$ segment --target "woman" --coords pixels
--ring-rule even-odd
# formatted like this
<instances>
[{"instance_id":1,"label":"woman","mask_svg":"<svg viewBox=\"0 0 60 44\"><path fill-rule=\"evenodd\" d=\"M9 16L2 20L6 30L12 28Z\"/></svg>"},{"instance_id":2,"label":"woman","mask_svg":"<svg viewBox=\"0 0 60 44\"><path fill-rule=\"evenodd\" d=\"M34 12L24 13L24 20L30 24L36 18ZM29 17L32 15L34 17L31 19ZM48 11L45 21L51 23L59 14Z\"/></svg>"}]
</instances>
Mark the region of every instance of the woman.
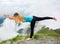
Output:
<instances>
[{"instance_id":1,"label":"woman","mask_svg":"<svg viewBox=\"0 0 60 44\"><path fill-rule=\"evenodd\" d=\"M54 17L42 17L30 16L24 16L20 15L17 13L15 13L14 16L11 16L4 14L5 17L15 20L16 23L18 24L22 22L31 22L31 26L30 24L31 28L30 38L26 39L28 40L31 40L34 33L34 28L36 21L40 21L44 20L51 19L56 21L56 18Z\"/></svg>"}]
</instances>

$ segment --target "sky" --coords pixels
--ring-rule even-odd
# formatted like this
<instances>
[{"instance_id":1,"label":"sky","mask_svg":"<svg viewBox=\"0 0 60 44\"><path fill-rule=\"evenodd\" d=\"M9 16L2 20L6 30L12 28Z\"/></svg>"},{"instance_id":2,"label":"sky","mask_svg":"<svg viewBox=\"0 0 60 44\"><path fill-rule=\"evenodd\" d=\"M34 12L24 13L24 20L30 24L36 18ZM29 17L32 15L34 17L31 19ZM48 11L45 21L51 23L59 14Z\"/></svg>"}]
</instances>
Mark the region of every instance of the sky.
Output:
<instances>
[{"instance_id":1,"label":"sky","mask_svg":"<svg viewBox=\"0 0 60 44\"><path fill-rule=\"evenodd\" d=\"M13 15L16 11L17 12L23 15L29 15L33 16L34 14L34 16L43 17L47 16L56 17L57 19L57 21L50 20L42 21L41 20L40 24L45 25L51 28L60 28L60 0L0 0L0 17L5 17L3 15L4 13L9 15Z\"/></svg>"}]
</instances>

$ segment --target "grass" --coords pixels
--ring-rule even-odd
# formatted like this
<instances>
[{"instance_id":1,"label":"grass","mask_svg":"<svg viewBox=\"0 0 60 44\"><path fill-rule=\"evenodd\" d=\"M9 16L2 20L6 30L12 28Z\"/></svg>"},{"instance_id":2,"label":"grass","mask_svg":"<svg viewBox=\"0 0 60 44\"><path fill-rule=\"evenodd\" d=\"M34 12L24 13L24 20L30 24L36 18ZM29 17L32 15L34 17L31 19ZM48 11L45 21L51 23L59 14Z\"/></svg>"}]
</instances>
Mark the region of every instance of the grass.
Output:
<instances>
[{"instance_id":1,"label":"grass","mask_svg":"<svg viewBox=\"0 0 60 44\"><path fill-rule=\"evenodd\" d=\"M4 40L6 41L2 41L0 44L4 44L8 41Z\"/></svg>"},{"instance_id":2,"label":"grass","mask_svg":"<svg viewBox=\"0 0 60 44\"><path fill-rule=\"evenodd\" d=\"M1 42L0 44L6 44L7 41L10 41L10 44L11 44L16 41L24 39L23 38L23 36L19 36L19 35L11 39L7 40Z\"/></svg>"},{"instance_id":3,"label":"grass","mask_svg":"<svg viewBox=\"0 0 60 44\"><path fill-rule=\"evenodd\" d=\"M59 38L60 36L60 34L53 34L47 33L49 34L45 33L40 33L42 34L36 34L32 37L35 39L37 39L41 37L48 37L49 36L55 38Z\"/></svg>"}]
</instances>

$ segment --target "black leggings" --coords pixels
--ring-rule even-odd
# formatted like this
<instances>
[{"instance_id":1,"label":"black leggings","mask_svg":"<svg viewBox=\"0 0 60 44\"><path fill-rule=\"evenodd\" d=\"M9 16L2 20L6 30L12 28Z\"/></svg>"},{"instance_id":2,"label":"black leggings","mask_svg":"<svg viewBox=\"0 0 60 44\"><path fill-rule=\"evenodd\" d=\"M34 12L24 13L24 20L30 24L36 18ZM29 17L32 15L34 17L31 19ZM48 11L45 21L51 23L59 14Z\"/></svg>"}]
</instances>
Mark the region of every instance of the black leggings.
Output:
<instances>
[{"instance_id":1,"label":"black leggings","mask_svg":"<svg viewBox=\"0 0 60 44\"><path fill-rule=\"evenodd\" d=\"M54 19L51 17L39 17L33 16L33 20L31 22L31 30L30 37L31 39L34 33L34 29L35 23L36 21L40 21L50 19Z\"/></svg>"}]
</instances>

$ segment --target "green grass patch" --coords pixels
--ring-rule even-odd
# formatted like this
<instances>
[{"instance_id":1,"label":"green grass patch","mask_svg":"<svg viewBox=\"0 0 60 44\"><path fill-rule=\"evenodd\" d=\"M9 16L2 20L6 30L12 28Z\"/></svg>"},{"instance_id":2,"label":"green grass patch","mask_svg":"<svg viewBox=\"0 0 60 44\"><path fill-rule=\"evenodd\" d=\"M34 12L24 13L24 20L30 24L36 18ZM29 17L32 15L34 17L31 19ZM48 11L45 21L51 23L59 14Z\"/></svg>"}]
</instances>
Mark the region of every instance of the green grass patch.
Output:
<instances>
[{"instance_id":1,"label":"green grass patch","mask_svg":"<svg viewBox=\"0 0 60 44\"><path fill-rule=\"evenodd\" d=\"M0 44L6 44L7 41L5 40L4 42L3 40Z\"/></svg>"},{"instance_id":2,"label":"green grass patch","mask_svg":"<svg viewBox=\"0 0 60 44\"><path fill-rule=\"evenodd\" d=\"M23 36L19 36L19 35L11 39L7 40L1 42L0 44L6 44L7 41L10 41L10 44L11 44L16 41L24 39L23 38Z\"/></svg>"},{"instance_id":3,"label":"green grass patch","mask_svg":"<svg viewBox=\"0 0 60 44\"><path fill-rule=\"evenodd\" d=\"M32 37L35 39L37 39L41 37L48 37L49 36L55 38L59 38L60 36L60 34L56 34L55 32L55 34L47 33L43 33L39 34L36 34Z\"/></svg>"}]
</instances>

